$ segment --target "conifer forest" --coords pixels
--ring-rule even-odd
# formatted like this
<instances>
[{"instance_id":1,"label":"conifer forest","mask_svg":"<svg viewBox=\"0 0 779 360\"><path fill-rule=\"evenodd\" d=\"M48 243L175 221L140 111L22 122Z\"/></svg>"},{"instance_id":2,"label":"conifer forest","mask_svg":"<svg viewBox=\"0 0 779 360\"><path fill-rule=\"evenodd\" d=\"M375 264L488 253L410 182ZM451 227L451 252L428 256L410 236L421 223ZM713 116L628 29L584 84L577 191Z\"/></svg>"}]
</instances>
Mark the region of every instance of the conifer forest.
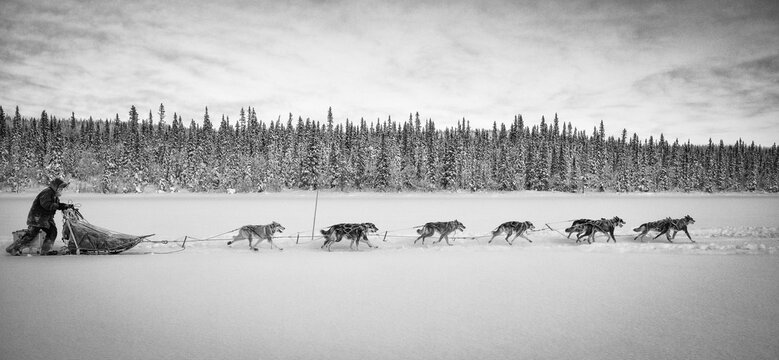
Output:
<instances>
[{"instance_id":1,"label":"conifer forest","mask_svg":"<svg viewBox=\"0 0 779 360\"><path fill-rule=\"evenodd\" d=\"M77 191L107 193L188 191L195 192L256 192L292 189L331 189L335 191L506 191L527 190L573 192L673 192L779 192L779 153L776 145L765 147L742 141L730 144L715 139L702 146L659 137L640 138L624 129L619 137L607 136L603 122L591 129L578 129L556 117L531 124L518 115L509 123L495 123L488 129L472 128L465 118L454 127L440 129L431 119L420 119L418 112L401 121L387 119L334 122L331 109L323 121L291 116L266 122L258 119L254 108L241 109L237 120L211 118L206 107L201 123L190 120L188 125L175 113L170 117L161 103L156 114L141 115L133 105L124 119L118 115L112 119L55 118L44 111L37 117L22 117L17 106L13 114L0 109L0 191L10 192L43 186L55 176L65 177Z\"/></svg>"}]
</instances>

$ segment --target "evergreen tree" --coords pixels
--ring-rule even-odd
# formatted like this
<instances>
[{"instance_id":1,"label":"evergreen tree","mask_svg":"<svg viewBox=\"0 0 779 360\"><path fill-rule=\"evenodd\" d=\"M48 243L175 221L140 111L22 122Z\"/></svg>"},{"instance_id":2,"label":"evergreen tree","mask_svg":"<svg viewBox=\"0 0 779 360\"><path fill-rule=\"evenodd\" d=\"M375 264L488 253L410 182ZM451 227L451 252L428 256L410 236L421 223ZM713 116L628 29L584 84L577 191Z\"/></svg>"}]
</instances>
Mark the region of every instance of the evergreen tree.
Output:
<instances>
[{"instance_id":1,"label":"evergreen tree","mask_svg":"<svg viewBox=\"0 0 779 360\"><path fill-rule=\"evenodd\" d=\"M456 167L457 167L455 151L455 147L451 140L446 143L445 148L442 166L441 187L448 190L457 190L457 176Z\"/></svg>"}]
</instances>

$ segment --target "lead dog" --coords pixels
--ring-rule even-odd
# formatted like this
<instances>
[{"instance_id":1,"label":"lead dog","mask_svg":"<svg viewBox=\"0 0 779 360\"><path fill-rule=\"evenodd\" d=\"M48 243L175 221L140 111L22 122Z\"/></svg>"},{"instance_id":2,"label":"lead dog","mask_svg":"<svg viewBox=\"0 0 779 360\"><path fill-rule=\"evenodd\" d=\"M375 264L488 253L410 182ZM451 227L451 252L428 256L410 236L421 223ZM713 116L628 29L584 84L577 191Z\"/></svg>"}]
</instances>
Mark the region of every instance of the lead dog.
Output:
<instances>
[{"instance_id":1,"label":"lead dog","mask_svg":"<svg viewBox=\"0 0 779 360\"><path fill-rule=\"evenodd\" d=\"M521 237L532 243L532 241L523 234L526 231L535 229L533 224L529 221L520 222L516 221L512 221L510 222L506 222L502 224L493 231L492 232L492 237L488 243L491 243L495 237L503 233L507 234L505 239L508 244L512 246L517 237ZM514 238L509 242L509 237L514 233Z\"/></svg>"},{"instance_id":2,"label":"lead dog","mask_svg":"<svg viewBox=\"0 0 779 360\"><path fill-rule=\"evenodd\" d=\"M449 234L455 231L459 230L461 231L465 229L465 226L457 220L453 221L443 222L430 222L426 223L423 227L417 230L417 233L421 235L414 241L414 244L421 239L423 246L425 238L433 235L437 230L441 235L439 239L433 243L437 243L445 238L448 245L452 245L449 241Z\"/></svg>"},{"instance_id":3,"label":"lead dog","mask_svg":"<svg viewBox=\"0 0 779 360\"><path fill-rule=\"evenodd\" d=\"M281 233L285 228L280 224L274 221L270 224L264 225L246 225L240 228L237 235L233 236L233 240L229 241L226 245L230 245L235 242L245 239L249 241L249 248L255 251L259 251L257 247L262 240L267 240L271 246L271 250L275 246L272 240L275 233L277 232ZM258 236L258 241L252 247L252 241L254 236ZM276 246L280 250L284 250L277 246Z\"/></svg>"},{"instance_id":4,"label":"lead dog","mask_svg":"<svg viewBox=\"0 0 779 360\"><path fill-rule=\"evenodd\" d=\"M691 216L687 215L683 218L675 219L668 217L662 220L646 223L633 230L637 232L641 232L634 240L638 239L640 236L642 243L645 235L650 231L657 231L658 235L653 238L656 239L665 233L668 242L673 242L672 239L674 239L678 231L684 231L691 242L696 243L692 240L687 228L688 224L693 224L696 222ZM670 230L674 230L673 236L670 234Z\"/></svg>"},{"instance_id":5,"label":"lead dog","mask_svg":"<svg viewBox=\"0 0 779 360\"><path fill-rule=\"evenodd\" d=\"M369 247L374 248L366 236L379 230L377 228L373 223L367 223L343 223L333 225L326 229L320 230L321 234L325 237L325 241L321 248L327 247L328 251L331 251L331 247L333 243L341 241L344 236L351 240L350 249L354 249L353 246L357 242L357 250L359 247L359 242L364 241Z\"/></svg>"}]
</instances>

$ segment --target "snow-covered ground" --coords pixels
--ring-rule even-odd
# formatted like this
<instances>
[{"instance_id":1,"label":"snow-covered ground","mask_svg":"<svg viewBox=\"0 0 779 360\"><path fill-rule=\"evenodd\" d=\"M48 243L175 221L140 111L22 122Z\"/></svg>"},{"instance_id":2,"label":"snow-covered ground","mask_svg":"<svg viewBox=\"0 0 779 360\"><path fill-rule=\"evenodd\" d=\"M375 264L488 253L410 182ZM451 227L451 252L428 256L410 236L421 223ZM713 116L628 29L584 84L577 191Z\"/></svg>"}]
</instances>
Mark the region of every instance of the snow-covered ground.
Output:
<instances>
[{"instance_id":1,"label":"snow-covered ground","mask_svg":"<svg viewBox=\"0 0 779 360\"><path fill-rule=\"evenodd\" d=\"M82 213L95 225L135 234L156 234L155 240L181 240L188 234L187 250L169 254L177 245L144 243L120 256L0 257L0 357L4 359L277 359L296 358L339 359L475 359L557 358L602 359L777 359L779 355L779 196L732 194L560 194L527 192L507 194L363 194L321 193L315 229L339 222L374 222L381 231L370 240L380 248L350 251L348 242L333 245L333 252L320 251L321 239L311 240L314 194L306 192L248 195L162 194L111 196L67 193L62 198L80 204ZM602 235L591 245L576 245L550 229L529 233L532 244L519 238L511 248L501 238L488 245L484 235L506 220L530 220L541 230L548 224L562 231L570 219L612 217L617 214L628 223L616 231L618 243L607 243ZM275 251L262 244L260 252L250 252L245 242L228 247L225 240L195 242L247 224L263 224L275 220L287 227L284 236L302 236L276 240L285 251ZM689 227L694 245L681 232L673 244L658 240L641 243L633 241L633 228L647 221L690 214L697 222ZM0 194L0 246L11 242L11 231L23 228L33 193L18 195ZM458 218L467 228L453 244L414 245L414 225ZM380 241L386 230L388 242Z\"/></svg>"}]
</instances>

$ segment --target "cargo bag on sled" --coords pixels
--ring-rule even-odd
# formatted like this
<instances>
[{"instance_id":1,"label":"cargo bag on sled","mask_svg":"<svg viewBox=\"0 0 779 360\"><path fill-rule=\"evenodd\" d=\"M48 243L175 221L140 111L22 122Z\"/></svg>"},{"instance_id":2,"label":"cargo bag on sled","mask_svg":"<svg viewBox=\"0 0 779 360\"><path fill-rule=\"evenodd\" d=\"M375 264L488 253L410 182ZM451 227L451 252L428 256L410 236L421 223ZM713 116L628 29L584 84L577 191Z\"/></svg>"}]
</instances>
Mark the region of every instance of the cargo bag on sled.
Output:
<instances>
[{"instance_id":1,"label":"cargo bag on sled","mask_svg":"<svg viewBox=\"0 0 779 360\"><path fill-rule=\"evenodd\" d=\"M85 220L78 209L65 209L63 213L64 224L63 229L63 241L67 242L67 253L74 254L117 254L129 249L141 242L146 238L152 236L153 234L141 236L132 235L121 233L96 226Z\"/></svg>"}]
</instances>

